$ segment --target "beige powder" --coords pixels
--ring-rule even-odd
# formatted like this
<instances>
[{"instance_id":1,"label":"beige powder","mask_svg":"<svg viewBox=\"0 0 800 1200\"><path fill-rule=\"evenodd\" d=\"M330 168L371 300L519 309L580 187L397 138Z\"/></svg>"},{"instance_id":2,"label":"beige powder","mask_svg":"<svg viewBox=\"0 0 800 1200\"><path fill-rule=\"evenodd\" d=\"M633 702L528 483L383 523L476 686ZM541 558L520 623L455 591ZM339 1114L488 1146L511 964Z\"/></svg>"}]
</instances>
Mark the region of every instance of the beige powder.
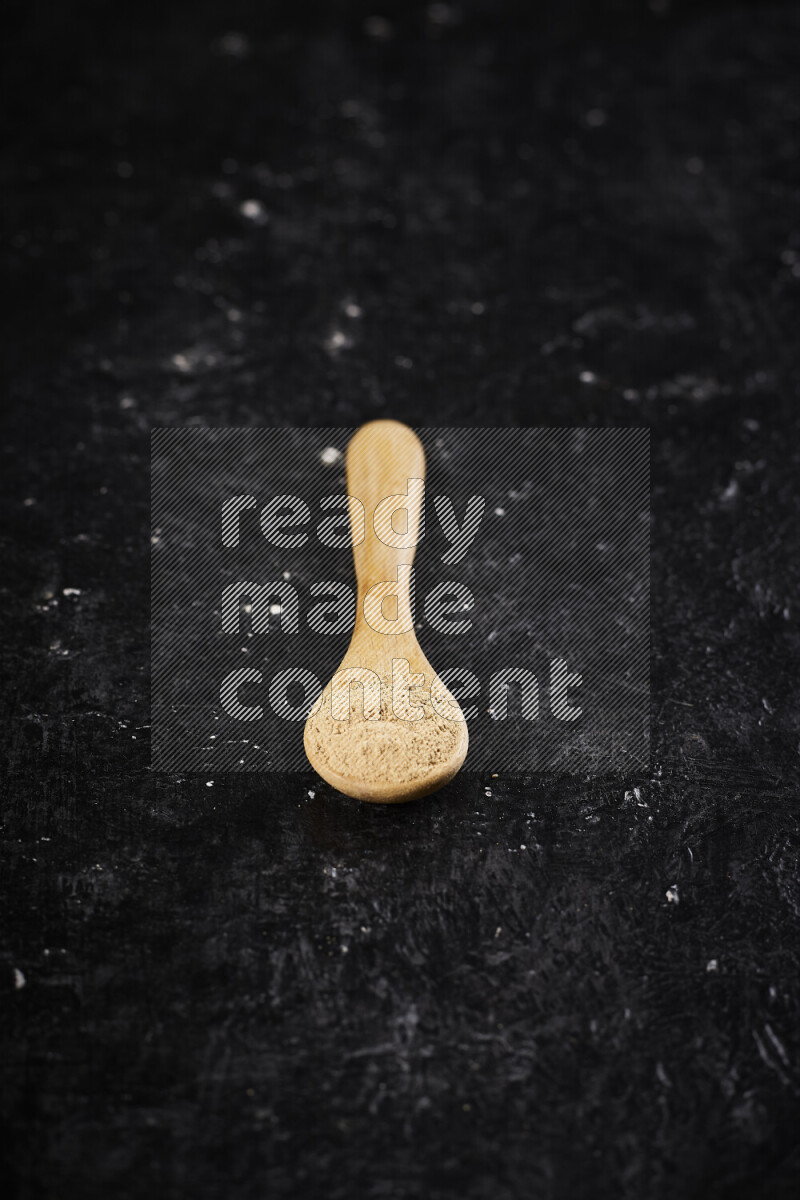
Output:
<instances>
[{"instance_id":1,"label":"beige powder","mask_svg":"<svg viewBox=\"0 0 800 1200\"><path fill-rule=\"evenodd\" d=\"M460 737L459 724L441 717L431 705L429 688L414 686L409 689L411 708L422 707L424 716L415 721L399 719L392 710L391 676L381 676L380 719L364 719L363 687L351 686L349 690L350 719L337 720L332 717L331 696L332 683L327 684L320 704L306 727L307 748L316 759L338 775L357 778L368 785L400 780L411 781L429 775L432 765L450 760L455 751Z\"/></svg>"}]
</instances>

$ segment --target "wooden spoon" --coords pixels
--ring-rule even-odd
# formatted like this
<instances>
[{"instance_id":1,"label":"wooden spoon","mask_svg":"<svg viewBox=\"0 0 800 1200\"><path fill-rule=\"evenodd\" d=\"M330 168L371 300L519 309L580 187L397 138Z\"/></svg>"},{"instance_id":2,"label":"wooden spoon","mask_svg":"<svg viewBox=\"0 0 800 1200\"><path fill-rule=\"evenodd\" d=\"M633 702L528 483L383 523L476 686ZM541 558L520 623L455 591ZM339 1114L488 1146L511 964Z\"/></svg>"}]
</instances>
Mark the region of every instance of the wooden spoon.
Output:
<instances>
[{"instance_id":1,"label":"wooden spoon","mask_svg":"<svg viewBox=\"0 0 800 1200\"><path fill-rule=\"evenodd\" d=\"M358 594L355 626L350 645L338 670L311 711L304 730L304 744L310 764L334 788L347 795L371 802L390 803L412 800L436 791L453 778L463 763L468 747L468 727L456 700L443 685L417 642L409 583L424 493L425 457L421 442L411 428L392 420L376 420L361 427L349 442L346 461L348 495L359 500L364 510L351 503L350 516ZM406 528L400 512L391 513L399 498L408 496ZM361 677L362 686L351 684L352 672L375 672ZM383 681L379 697L376 680Z\"/></svg>"}]
</instances>

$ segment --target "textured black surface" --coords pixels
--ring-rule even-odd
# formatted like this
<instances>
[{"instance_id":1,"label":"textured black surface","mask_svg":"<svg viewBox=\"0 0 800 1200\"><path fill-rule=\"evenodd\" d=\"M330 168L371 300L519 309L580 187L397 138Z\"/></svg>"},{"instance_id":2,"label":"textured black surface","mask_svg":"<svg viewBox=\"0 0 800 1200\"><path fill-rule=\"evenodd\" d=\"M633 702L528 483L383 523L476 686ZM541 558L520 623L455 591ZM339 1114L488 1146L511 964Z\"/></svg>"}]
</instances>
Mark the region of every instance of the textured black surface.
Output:
<instances>
[{"instance_id":1,"label":"textured black surface","mask_svg":"<svg viewBox=\"0 0 800 1200\"><path fill-rule=\"evenodd\" d=\"M9 776L3 810L3 1181L28 1200L161 1197L673 1198L740 1200L790 1195L796 1182L800 1078L798 1016L798 408L797 300L800 287L800 26L794 6L563 4L543 15L515 4L402 10L389 28L362 5L61 5L13 6L7 38L5 299L12 304L5 352L3 502L4 721ZM653 774L619 783L465 776L436 797L396 810L359 806L308 778L171 778L148 770L148 427L172 422L350 424L379 414L421 423L650 424L653 436Z\"/></svg>"}]
</instances>

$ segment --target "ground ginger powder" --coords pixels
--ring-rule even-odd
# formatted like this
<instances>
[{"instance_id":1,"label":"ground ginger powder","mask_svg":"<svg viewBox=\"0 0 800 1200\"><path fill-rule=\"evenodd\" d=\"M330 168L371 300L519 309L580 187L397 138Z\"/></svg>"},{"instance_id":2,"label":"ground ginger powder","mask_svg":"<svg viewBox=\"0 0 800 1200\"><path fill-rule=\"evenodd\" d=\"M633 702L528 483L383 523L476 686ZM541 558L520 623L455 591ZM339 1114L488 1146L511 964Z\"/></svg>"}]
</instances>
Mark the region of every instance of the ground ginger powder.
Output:
<instances>
[{"instance_id":1,"label":"ground ginger powder","mask_svg":"<svg viewBox=\"0 0 800 1200\"><path fill-rule=\"evenodd\" d=\"M349 718L338 720L332 714L332 682L327 685L307 727L306 736L309 750L334 773L346 777L357 777L366 785L415 780L428 775L435 764L448 761L454 753L460 737L459 724L440 715L432 706L429 688L413 685L407 690L412 712L422 707L423 713L418 720L404 720L395 715L394 708L404 709L398 704L392 706L392 676L380 676L380 719L365 717L364 687L356 685L349 687Z\"/></svg>"}]
</instances>

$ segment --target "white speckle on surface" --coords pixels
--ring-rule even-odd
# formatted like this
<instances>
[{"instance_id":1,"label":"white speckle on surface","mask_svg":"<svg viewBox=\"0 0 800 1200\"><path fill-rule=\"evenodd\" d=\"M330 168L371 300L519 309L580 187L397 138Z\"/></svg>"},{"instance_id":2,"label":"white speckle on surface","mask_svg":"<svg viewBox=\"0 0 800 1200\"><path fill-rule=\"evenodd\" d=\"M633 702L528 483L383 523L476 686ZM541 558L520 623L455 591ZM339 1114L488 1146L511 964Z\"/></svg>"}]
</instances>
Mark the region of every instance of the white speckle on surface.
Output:
<instances>
[{"instance_id":1,"label":"white speckle on surface","mask_svg":"<svg viewBox=\"0 0 800 1200\"><path fill-rule=\"evenodd\" d=\"M210 787L209 788L214 786L214 780L210 780L206 782L206 787Z\"/></svg>"},{"instance_id":2,"label":"white speckle on surface","mask_svg":"<svg viewBox=\"0 0 800 1200\"><path fill-rule=\"evenodd\" d=\"M341 330L335 330L327 339L325 343L325 348L331 353L336 353L343 349L350 348L353 343L351 338Z\"/></svg>"},{"instance_id":3,"label":"white speckle on surface","mask_svg":"<svg viewBox=\"0 0 800 1200\"><path fill-rule=\"evenodd\" d=\"M706 968L706 972L709 973L717 972L718 968L718 961L715 957L707 961Z\"/></svg>"},{"instance_id":4,"label":"white speckle on surface","mask_svg":"<svg viewBox=\"0 0 800 1200\"><path fill-rule=\"evenodd\" d=\"M26 978L23 972L18 968L13 968L14 986L15 990L22 990L26 985Z\"/></svg>"},{"instance_id":5,"label":"white speckle on surface","mask_svg":"<svg viewBox=\"0 0 800 1200\"><path fill-rule=\"evenodd\" d=\"M334 447L325 447L320 454L320 459L323 465L330 466L337 464L342 459L342 452L338 449Z\"/></svg>"},{"instance_id":6,"label":"white speckle on surface","mask_svg":"<svg viewBox=\"0 0 800 1200\"><path fill-rule=\"evenodd\" d=\"M501 507L496 507L494 510L494 514L499 517L505 516L506 512L505 508Z\"/></svg>"},{"instance_id":7,"label":"white speckle on surface","mask_svg":"<svg viewBox=\"0 0 800 1200\"><path fill-rule=\"evenodd\" d=\"M499 937L501 935L502 931L502 927L498 926L495 931L494 935L495 939Z\"/></svg>"},{"instance_id":8,"label":"white speckle on surface","mask_svg":"<svg viewBox=\"0 0 800 1200\"><path fill-rule=\"evenodd\" d=\"M246 36L240 32L236 31L232 31L223 35L219 40L218 45L220 53L231 58L241 59L246 57L250 51L250 45Z\"/></svg>"},{"instance_id":9,"label":"white speckle on surface","mask_svg":"<svg viewBox=\"0 0 800 1200\"><path fill-rule=\"evenodd\" d=\"M357 303L349 302L344 307L344 312L346 316L352 319L359 319L362 315L362 309Z\"/></svg>"},{"instance_id":10,"label":"white speckle on surface","mask_svg":"<svg viewBox=\"0 0 800 1200\"><path fill-rule=\"evenodd\" d=\"M310 799L311 799L315 798L315 794L316 794L314 790L308 790L307 794Z\"/></svg>"},{"instance_id":11,"label":"white speckle on surface","mask_svg":"<svg viewBox=\"0 0 800 1200\"><path fill-rule=\"evenodd\" d=\"M520 844L520 850L525 850L527 849L527 845L523 843L524 844Z\"/></svg>"},{"instance_id":12,"label":"white speckle on surface","mask_svg":"<svg viewBox=\"0 0 800 1200\"><path fill-rule=\"evenodd\" d=\"M364 31L368 36L377 40L388 40L394 35L394 28L390 21L384 17L379 15L374 15L366 18L364 22Z\"/></svg>"},{"instance_id":13,"label":"white speckle on surface","mask_svg":"<svg viewBox=\"0 0 800 1200\"><path fill-rule=\"evenodd\" d=\"M36 500L32 497L28 497L24 499L23 503L25 507L31 507L36 504Z\"/></svg>"},{"instance_id":14,"label":"white speckle on surface","mask_svg":"<svg viewBox=\"0 0 800 1200\"><path fill-rule=\"evenodd\" d=\"M81 589L72 587L67 587L62 589L62 595L67 596L77 596L81 595Z\"/></svg>"},{"instance_id":15,"label":"white speckle on surface","mask_svg":"<svg viewBox=\"0 0 800 1200\"><path fill-rule=\"evenodd\" d=\"M283 580L287 580L291 577L291 573L287 570L282 573Z\"/></svg>"},{"instance_id":16,"label":"white speckle on surface","mask_svg":"<svg viewBox=\"0 0 800 1200\"><path fill-rule=\"evenodd\" d=\"M274 603L269 606L269 611L271 615L279 615L282 611L282 605L279 603Z\"/></svg>"},{"instance_id":17,"label":"white speckle on surface","mask_svg":"<svg viewBox=\"0 0 800 1200\"><path fill-rule=\"evenodd\" d=\"M134 408L136 403L135 399L128 395L121 397L119 402L120 408L127 410Z\"/></svg>"},{"instance_id":18,"label":"white speckle on surface","mask_svg":"<svg viewBox=\"0 0 800 1200\"><path fill-rule=\"evenodd\" d=\"M655 1072L659 1081L665 1087L671 1087L672 1085L670 1080L666 1073L663 1065L660 1061L656 1063Z\"/></svg>"},{"instance_id":19,"label":"white speckle on surface","mask_svg":"<svg viewBox=\"0 0 800 1200\"><path fill-rule=\"evenodd\" d=\"M226 310L226 318L232 323L236 323L240 322L242 318L242 312L238 309L233 307Z\"/></svg>"},{"instance_id":20,"label":"white speckle on surface","mask_svg":"<svg viewBox=\"0 0 800 1200\"><path fill-rule=\"evenodd\" d=\"M677 905L679 904L679 893L677 884L673 884L666 892L666 898L669 903Z\"/></svg>"},{"instance_id":21,"label":"white speckle on surface","mask_svg":"<svg viewBox=\"0 0 800 1200\"><path fill-rule=\"evenodd\" d=\"M265 208L260 200L251 198L244 201L240 204L239 209L240 214L246 219L253 222L261 224L265 223L268 219Z\"/></svg>"},{"instance_id":22,"label":"white speckle on surface","mask_svg":"<svg viewBox=\"0 0 800 1200\"><path fill-rule=\"evenodd\" d=\"M341 944L340 948L341 954L345 954L349 953L349 948L346 944Z\"/></svg>"},{"instance_id":23,"label":"white speckle on surface","mask_svg":"<svg viewBox=\"0 0 800 1200\"><path fill-rule=\"evenodd\" d=\"M737 479L732 479L720 495L720 499L721 503L730 503L736 498L739 492L739 485Z\"/></svg>"},{"instance_id":24,"label":"white speckle on surface","mask_svg":"<svg viewBox=\"0 0 800 1200\"><path fill-rule=\"evenodd\" d=\"M593 384L597 382L598 378L594 372L586 370L579 373L579 381L585 384Z\"/></svg>"},{"instance_id":25,"label":"white speckle on surface","mask_svg":"<svg viewBox=\"0 0 800 1200\"><path fill-rule=\"evenodd\" d=\"M458 12L451 6L441 2L429 4L426 14L428 21L435 25L445 26L451 23L457 23L459 16Z\"/></svg>"},{"instance_id":26,"label":"white speckle on surface","mask_svg":"<svg viewBox=\"0 0 800 1200\"><path fill-rule=\"evenodd\" d=\"M188 373L191 369L191 364L187 356L181 353L173 354L171 361L173 366L178 370L184 373Z\"/></svg>"},{"instance_id":27,"label":"white speckle on surface","mask_svg":"<svg viewBox=\"0 0 800 1200\"><path fill-rule=\"evenodd\" d=\"M485 787L484 792L485 796L490 797L492 796L492 791L490 787Z\"/></svg>"}]
</instances>

